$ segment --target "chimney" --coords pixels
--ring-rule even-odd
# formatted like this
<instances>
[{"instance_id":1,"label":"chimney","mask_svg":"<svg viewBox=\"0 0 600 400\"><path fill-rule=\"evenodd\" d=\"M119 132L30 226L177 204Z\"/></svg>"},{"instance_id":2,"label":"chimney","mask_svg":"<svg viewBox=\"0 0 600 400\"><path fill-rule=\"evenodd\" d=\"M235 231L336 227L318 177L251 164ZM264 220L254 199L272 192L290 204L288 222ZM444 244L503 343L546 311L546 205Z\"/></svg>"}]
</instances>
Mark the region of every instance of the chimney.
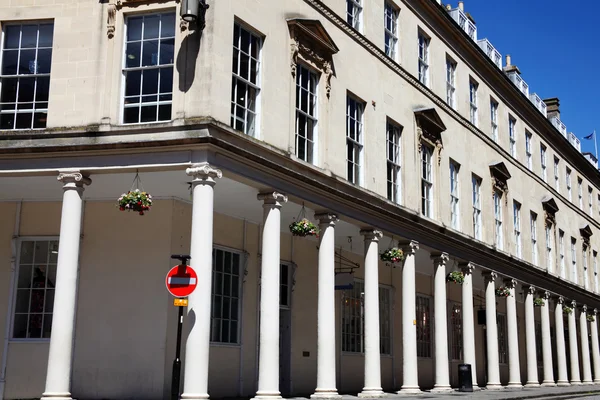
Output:
<instances>
[{"instance_id":1,"label":"chimney","mask_svg":"<svg viewBox=\"0 0 600 400\"><path fill-rule=\"evenodd\" d=\"M507 54L506 57L506 65L503 69L504 72L508 74L514 72L515 72L520 75L521 73L517 66L511 64L511 58L510 54Z\"/></svg>"},{"instance_id":2,"label":"chimney","mask_svg":"<svg viewBox=\"0 0 600 400\"><path fill-rule=\"evenodd\" d=\"M547 107L547 118L549 119L556 116L559 120L560 119L560 115L559 104L560 106L559 98L554 97L556 98L551 98L545 99L543 100Z\"/></svg>"},{"instance_id":3,"label":"chimney","mask_svg":"<svg viewBox=\"0 0 600 400\"><path fill-rule=\"evenodd\" d=\"M459 1L458 4L458 8L462 11L464 12L464 1Z\"/></svg>"}]
</instances>

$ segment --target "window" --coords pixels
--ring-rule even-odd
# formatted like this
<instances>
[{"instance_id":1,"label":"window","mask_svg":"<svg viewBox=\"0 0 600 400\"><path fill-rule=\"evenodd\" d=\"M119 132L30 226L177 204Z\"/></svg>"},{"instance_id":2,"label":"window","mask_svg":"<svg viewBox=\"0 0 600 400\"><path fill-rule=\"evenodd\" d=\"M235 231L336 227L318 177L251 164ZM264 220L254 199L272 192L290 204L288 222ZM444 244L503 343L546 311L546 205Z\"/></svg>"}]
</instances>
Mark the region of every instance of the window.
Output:
<instances>
[{"instance_id":1,"label":"window","mask_svg":"<svg viewBox=\"0 0 600 400\"><path fill-rule=\"evenodd\" d=\"M482 239L482 231L481 227L482 223L481 218L481 195L480 191L481 185L481 179L475 175L472 175L472 195L473 217L473 230L474 238L480 240Z\"/></svg>"},{"instance_id":2,"label":"window","mask_svg":"<svg viewBox=\"0 0 600 400\"><path fill-rule=\"evenodd\" d=\"M289 264L285 263L280 263L280 307L289 309L291 306L292 282L292 276L293 266Z\"/></svg>"},{"instance_id":3,"label":"window","mask_svg":"<svg viewBox=\"0 0 600 400\"><path fill-rule=\"evenodd\" d=\"M396 203L401 203L401 136L402 128L398 125L388 120L386 136L387 144L387 199Z\"/></svg>"},{"instance_id":4,"label":"window","mask_svg":"<svg viewBox=\"0 0 600 400\"><path fill-rule=\"evenodd\" d=\"M260 100L260 57L262 42L261 38L236 23L234 26L233 45L233 67L231 107L231 127L253 137L258 137L259 121L258 123Z\"/></svg>"},{"instance_id":5,"label":"window","mask_svg":"<svg viewBox=\"0 0 600 400\"><path fill-rule=\"evenodd\" d=\"M550 223L546 223L545 228L546 252L546 256L547 268L548 272L552 273L554 268L553 255L553 247L554 241L553 228Z\"/></svg>"},{"instance_id":6,"label":"window","mask_svg":"<svg viewBox=\"0 0 600 400\"><path fill-rule=\"evenodd\" d=\"M492 138L494 142L498 142L498 104L496 101L492 100L490 102L490 106L491 128Z\"/></svg>"},{"instance_id":7,"label":"window","mask_svg":"<svg viewBox=\"0 0 600 400\"><path fill-rule=\"evenodd\" d=\"M531 148L532 134L526 131L525 134L526 160L527 164L527 168L531 171L533 167L532 166L532 153Z\"/></svg>"},{"instance_id":8,"label":"window","mask_svg":"<svg viewBox=\"0 0 600 400\"><path fill-rule=\"evenodd\" d=\"M448 56L446 59L446 82L447 86L446 99L448 105L452 108L456 108L455 99L455 82L456 68L457 64L452 60Z\"/></svg>"},{"instance_id":9,"label":"window","mask_svg":"<svg viewBox=\"0 0 600 400\"><path fill-rule=\"evenodd\" d=\"M456 162L450 161L450 196L451 218L451 224L453 229L460 230L460 217L459 194L459 178L458 174L460 169L460 165Z\"/></svg>"},{"instance_id":10,"label":"window","mask_svg":"<svg viewBox=\"0 0 600 400\"><path fill-rule=\"evenodd\" d=\"M58 253L58 240L21 240L20 245L20 254L18 268L12 337L16 339L35 339L50 338L55 293L56 273Z\"/></svg>"},{"instance_id":11,"label":"window","mask_svg":"<svg viewBox=\"0 0 600 400\"><path fill-rule=\"evenodd\" d=\"M452 303L450 309L450 337L450 351L452 360L463 360L462 324L462 308L460 303Z\"/></svg>"},{"instance_id":12,"label":"window","mask_svg":"<svg viewBox=\"0 0 600 400\"><path fill-rule=\"evenodd\" d=\"M582 247L583 272L583 280L584 288L587 289L589 288L589 280L588 273L589 275L588 264L588 249L585 243Z\"/></svg>"},{"instance_id":13,"label":"window","mask_svg":"<svg viewBox=\"0 0 600 400\"><path fill-rule=\"evenodd\" d=\"M426 86L428 86L429 82L429 56L429 43L430 39L425 36L422 32L419 32L418 37L418 77L420 82Z\"/></svg>"},{"instance_id":14,"label":"window","mask_svg":"<svg viewBox=\"0 0 600 400\"><path fill-rule=\"evenodd\" d=\"M347 6L347 23L351 25L351 27L359 31L361 30L362 26L362 7L361 0L346 0Z\"/></svg>"},{"instance_id":15,"label":"window","mask_svg":"<svg viewBox=\"0 0 600 400\"><path fill-rule=\"evenodd\" d=\"M421 147L421 162L422 166L421 173L421 183L422 205L422 209L421 207L422 214L433 219L433 182L432 167L433 169L432 157L433 149L427 145L423 144Z\"/></svg>"},{"instance_id":16,"label":"window","mask_svg":"<svg viewBox=\"0 0 600 400\"><path fill-rule=\"evenodd\" d=\"M360 101L348 95L347 98L347 122L346 126L347 132L347 178L351 183L359 185L362 183L361 175L363 139L363 134L362 130L363 126L363 116L364 104Z\"/></svg>"},{"instance_id":17,"label":"window","mask_svg":"<svg viewBox=\"0 0 600 400\"><path fill-rule=\"evenodd\" d=\"M238 333L240 325L239 326L240 304L239 302L241 290L240 267L240 254L220 249L213 249L212 303L211 334L211 342L236 344L239 343Z\"/></svg>"},{"instance_id":18,"label":"window","mask_svg":"<svg viewBox=\"0 0 600 400\"><path fill-rule=\"evenodd\" d=\"M593 216L593 190L591 186L588 186L588 207L590 216L594 217Z\"/></svg>"},{"instance_id":19,"label":"window","mask_svg":"<svg viewBox=\"0 0 600 400\"><path fill-rule=\"evenodd\" d=\"M495 244L498 249L501 250L503 249L503 243L502 210L502 195L499 191L495 190L493 194L494 205L495 225Z\"/></svg>"},{"instance_id":20,"label":"window","mask_svg":"<svg viewBox=\"0 0 600 400\"><path fill-rule=\"evenodd\" d=\"M559 160L555 155L554 160L554 176L555 190L558 192L560 192L559 173Z\"/></svg>"},{"instance_id":21,"label":"window","mask_svg":"<svg viewBox=\"0 0 600 400\"><path fill-rule=\"evenodd\" d=\"M597 294L599 290L599 286L598 267L598 262L597 258L598 254L597 251L593 251L593 263L594 283L594 290Z\"/></svg>"},{"instance_id":22,"label":"window","mask_svg":"<svg viewBox=\"0 0 600 400\"><path fill-rule=\"evenodd\" d=\"M385 52L387 56L395 60L396 60L398 37L398 31L397 27L398 21L398 11L393 5L386 1L384 10L385 34L384 38L385 42Z\"/></svg>"},{"instance_id":23,"label":"window","mask_svg":"<svg viewBox=\"0 0 600 400\"><path fill-rule=\"evenodd\" d=\"M577 179L578 187L578 193L579 207L582 211L583 209L583 203L582 184L582 179L580 178Z\"/></svg>"},{"instance_id":24,"label":"window","mask_svg":"<svg viewBox=\"0 0 600 400\"><path fill-rule=\"evenodd\" d=\"M542 335L541 322L537 321L535 321L535 331L536 353L536 361L538 366L544 365L543 364L543 354Z\"/></svg>"},{"instance_id":25,"label":"window","mask_svg":"<svg viewBox=\"0 0 600 400\"><path fill-rule=\"evenodd\" d=\"M477 126L478 124L477 111L477 96L478 84L471 79L469 83L470 103L470 121L473 125Z\"/></svg>"},{"instance_id":26,"label":"window","mask_svg":"<svg viewBox=\"0 0 600 400\"><path fill-rule=\"evenodd\" d=\"M517 257L522 258L521 230L521 204L513 200L513 219L514 233L515 253Z\"/></svg>"},{"instance_id":27,"label":"window","mask_svg":"<svg viewBox=\"0 0 600 400\"><path fill-rule=\"evenodd\" d=\"M571 240L571 257L572 265L571 274L571 278L574 283L578 283L577 264L576 266L577 261L576 254L576 239L572 237Z\"/></svg>"},{"instance_id":28,"label":"window","mask_svg":"<svg viewBox=\"0 0 600 400\"><path fill-rule=\"evenodd\" d=\"M0 77L0 129L41 129L46 127L47 119L53 39L53 23L15 25L7 24L4 30L4 42L2 47Z\"/></svg>"},{"instance_id":29,"label":"window","mask_svg":"<svg viewBox=\"0 0 600 400\"><path fill-rule=\"evenodd\" d=\"M516 144L515 129L516 121L513 117L509 117L509 137L510 153L512 157L516 157Z\"/></svg>"},{"instance_id":30,"label":"window","mask_svg":"<svg viewBox=\"0 0 600 400\"><path fill-rule=\"evenodd\" d=\"M568 168L566 168L566 176L565 174L566 180L566 184L568 195L569 202L570 201L572 201L571 181L571 170Z\"/></svg>"},{"instance_id":31,"label":"window","mask_svg":"<svg viewBox=\"0 0 600 400\"><path fill-rule=\"evenodd\" d=\"M502 314L497 314L497 324L498 340L499 362L501 364L507 364L508 360L507 329L506 316Z\"/></svg>"},{"instance_id":32,"label":"window","mask_svg":"<svg viewBox=\"0 0 600 400\"><path fill-rule=\"evenodd\" d=\"M562 230L559 230L559 243L560 273L560 277L564 279L566 279L566 275L565 254L564 233Z\"/></svg>"},{"instance_id":33,"label":"window","mask_svg":"<svg viewBox=\"0 0 600 400\"><path fill-rule=\"evenodd\" d=\"M432 340L431 329L431 313L430 298L428 297L417 295L416 298L416 321L417 343L417 356L420 357L431 358L431 344Z\"/></svg>"},{"instance_id":34,"label":"window","mask_svg":"<svg viewBox=\"0 0 600 400\"><path fill-rule=\"evenodd\" d=\"M172 112L173 72L175 48L175 13L152 14L128 17L126 21L126 52L123 64L124 89L123 112L122 121L126 124L166 121L170 120Z\"/></svg>"},{"instance_id":35,"label":"window","mask_svg":"<svg viewBox=\"0 0 600 400\"><path fill-rule=\"evenodd\" d=\"M344 291L342 302L342 352L364 353L364 281L355 280L352 289ZM380 333L380 348L381 354L391 354L391 288L379 286L379 293Z\"/></svg>"},{"instance_id":36,"label":"window","mask_svg":"<svg viewBox=\"0 0 600 400\"><path fill-rule=\"evenodd\" d=\"M532 258L532 263L537 266L538 264L538 255L537 232L537 214L531 211L530 216L530 222L531 238Z\"/></svg>"},{"instance_id":37,"label":"window","mask_svg":"<svg viewBox=\"0 0 600 400\"><path fill-rule=\"evenodd\" d=\"M297 67L296 78L296 131L295 138L296 156L300 159L313 164L315 161L316 146L315 142L317 130L317 117L318 113L317 98L318 79L316 74L299 63Z\"/></svg>"},{"instance_id":38,"label":"window","mask_svg":"<svg viewBox=\"0 0 600 400\"><path fill-rule=\"evenodd\" d=\"M540 150L541 170L542 178L545 182L547 181L546 156L546 148L547 147L542 144L540 144Z\"/></svg>"}]
</instances>

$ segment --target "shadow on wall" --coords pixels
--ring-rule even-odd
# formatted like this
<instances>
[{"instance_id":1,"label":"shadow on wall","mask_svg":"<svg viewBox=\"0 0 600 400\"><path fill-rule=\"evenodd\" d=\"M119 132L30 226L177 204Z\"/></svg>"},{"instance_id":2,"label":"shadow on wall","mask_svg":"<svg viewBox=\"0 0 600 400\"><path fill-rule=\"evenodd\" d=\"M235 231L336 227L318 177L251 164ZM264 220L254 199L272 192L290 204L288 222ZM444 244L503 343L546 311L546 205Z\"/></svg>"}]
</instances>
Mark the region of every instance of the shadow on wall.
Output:
<instances>
[{"instance_id":1,"label":"shadow on wall","mask_svg":"<svg viewBox=\"0 0 600 400\"><path fill-rule=\"evenodd\" d=\"M203 29L196 23L189 23L189 29L192 34L187 35L183 40L177 56L176 67L179 74L179 90L185 93L190 89L194 81L197 61L200 48Z\"/></svg>"}]
</instances>

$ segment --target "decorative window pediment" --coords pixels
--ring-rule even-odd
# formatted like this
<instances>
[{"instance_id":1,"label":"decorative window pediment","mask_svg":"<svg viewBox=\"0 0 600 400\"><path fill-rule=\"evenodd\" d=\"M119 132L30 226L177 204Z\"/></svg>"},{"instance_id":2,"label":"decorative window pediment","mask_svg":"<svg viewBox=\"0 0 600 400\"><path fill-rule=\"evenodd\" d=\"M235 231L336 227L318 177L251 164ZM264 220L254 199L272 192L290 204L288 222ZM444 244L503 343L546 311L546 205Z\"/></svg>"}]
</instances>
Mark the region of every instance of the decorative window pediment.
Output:
<instances>
[{"instance_id":1,"label":"decorative window pediment","mask_svg":"<svg viewBox=\"0 0 600 400\"><path fill-rule=\"evenodd\" d=\"M437 150L438 166L441 162L441 152L443 148L442 132L446 130L446 127L436 110L433 108L424 108L418 108L413 110L414 112L417 125L417 129L419 153L423 144L429 145Z\"/></svg>"},{"instance_id":2,"label":"decorative window pediment","mask_svg":"<svg viewBox=\"0 0 600 400\"><path fill-rule=\"evenodd\" d=\"M309 65L325 74L326 81L325 85L328 98L331 90L331 78L334 74L333 59L333 55L337 53L339 49L334 42L323 26L320 21L307 19L291 19L287 21L291 39L291 64L290 64L292 76L296 77L296 70L299 58Z\"/></svg>"},{"instance_id":3,"label":"decorative window pediment","mask_svg":"<svg viewBox=\"0 0 600 400\"><path fill-rule=\"evenodd\" d=\"M507 168L503 162L494 163L489 165L492 182L492 190L498 190L504 193L508 192L508 181L511 177L511 176Z\"/></svg>"},{"instance_id":4,"label":"decorative window pediment","mask_svg":"<svg viewBox=\"0 0 600 400\"><path fill-rule=\"evenodd\" d=\"M545 214L545 219L546 225L555 225L555 215L559 210L558 206L556 202L553 197L547 195L542 198L542 204Z\"/></svg>"},{"instance_id":5,"label":"decorative window pediment","mask_svg":"<svg viewBox=\"0 0 600 400\"><path fill-rule=\"evenodd\" d=\"M590 238L593 234L593 232L590 227L589 224L585 223L580 229L580 233L583 241L583 243L586 248L589 247L590 243Z\"/></svg>"}]
</instances>

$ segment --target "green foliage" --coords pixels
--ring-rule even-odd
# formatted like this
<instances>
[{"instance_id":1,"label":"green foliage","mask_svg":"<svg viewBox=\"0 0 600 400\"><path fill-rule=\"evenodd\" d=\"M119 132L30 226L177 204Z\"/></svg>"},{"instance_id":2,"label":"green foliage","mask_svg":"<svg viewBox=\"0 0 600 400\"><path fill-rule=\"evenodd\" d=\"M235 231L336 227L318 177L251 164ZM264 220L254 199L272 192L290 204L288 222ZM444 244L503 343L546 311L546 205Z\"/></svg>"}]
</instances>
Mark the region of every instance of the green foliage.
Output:
<instances>
[{"instance_id":1,"label":"green foliage","mask_svg":"<svg viewBox=\"0 0 600 400\"><path fill-rule=\"evenodd\" d=\"M133 191L129 191L123 194L118 198L117 205L121 211L132 211L137 212L141 215L144 215L145 212L149 210L152 205L152 196L148 193L136 189Z\"/></svg>"}]
</instances>

